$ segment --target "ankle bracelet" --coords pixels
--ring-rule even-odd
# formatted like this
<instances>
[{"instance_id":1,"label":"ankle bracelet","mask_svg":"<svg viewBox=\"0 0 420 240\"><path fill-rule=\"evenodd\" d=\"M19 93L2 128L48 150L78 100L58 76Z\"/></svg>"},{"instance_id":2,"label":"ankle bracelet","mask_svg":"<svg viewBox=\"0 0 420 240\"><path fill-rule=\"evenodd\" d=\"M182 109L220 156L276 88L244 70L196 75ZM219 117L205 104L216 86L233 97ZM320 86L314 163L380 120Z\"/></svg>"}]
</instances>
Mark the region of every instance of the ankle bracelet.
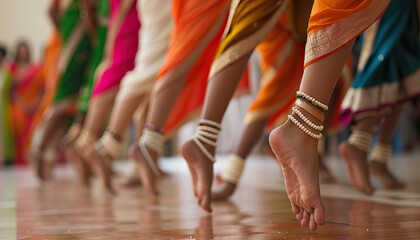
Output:
<instances>
[{"instance_id":1,"label":"ankle bracelet","mask_svg":"<svg viewBox=\"0 0 420 240\"><path fill-rule=\"evenodd\" d=\"M296 97L302 99L303 99L307 101L319 109L324 112L328 110L328 106L327 105L322 103L314 98L305 93L301 91L297 91L296 93Z\"/></svg>"},{"instance_id":2,"label":"ankle bracelet","mask_svg":"<svg viewBox=\"0 0 420 240\"><path fill-rule=\"evenodd\" d=\"M295 102L295 105L301 108L317 119L319 121L322 123L324 120L324 113L320 110L307 102L302 100L298 98Z\"/></svg>"},{"instance_id":3,"label":"ankle bracelet","mask_svg":"<svg viewBox=\"0 0 420 240\"><path fill-rule=\"evenodd\" d=\"M216 161L213 155L207 150L203 144L204 143L205 143L213 147L217 147L217 144L218 136L221 130L221 125L218 123L214 121L205 119L200 119L199 124L196 128L196 131L194 135L193 140L197 146L202 152L211 162L215 162Z\"/></svg>"},{"instance_id":4,"label":"ankle bracelet","mask_svg":"<svg viewBox=\"0 0 420 240\"><path fill-rule=\"evenodd\" d=\"M115 158L118 153L121 143L115 139L113 135L110 132L106 131L99 141L97 143L98 148L96 149L100 150L101 155L105 156L107 155L111 157L111 158Z\"/></svg>"},{"instance_id":5,"label":"ankle bracelet","mask_svg":"<svg viewBox=\"0 0 420 240\"><path fill-rule=\"evenodd\" d=\"M302 124L291 115L288 115L288 119L289 119L305 133L309 136L316 139L320 139L322 137L322 133L316 134L312 132L308 129Z\"/></svg>"},{"instance_id":6,"label":"ankle bracelet","mask_svg":"<svg viewBox=\"0 0 420 240\"><path fill-rule=\"evenodd\" d=\"M312 122L307 118L305 117L303 113L299 111L296 107L293 107L292 110L292 112L297 114L307 125L315 130L320 131L321 131L325 128L321 125L317 125Z\"/></svg>"},{"instance_id":7,"label":"ankle bracelet","mask_svg":"<svg viewBox=\"0 0 420 240\"><path fill-rule=\"evenodd\" d=\"M87 147L95 142L96 138L90 131L83 129L82 129L80 134L78 138L75 143L75 147L80 151L84 151L86 148Z\"/></svg>"},{"instance_id":8,"label":"ankle bracelet","mask_svg":"<svg viewBox=\"0 0 420 240\"><path fill-rule=\"evenodd\" d=\"M348 140L348 143L354 147L364 152L369 152L371 145L372 137L373 137L372 133L358 130L353 130Z\"/></svg>"},{"instance_id":9,"label":"ankle bracelet","mask_svg":"<svg viewBox=\"0 0 420 240\"><path fill-rule=\"evenodd\" d=\"M392 152L392 150L391 145L381 143L377 143L373 149L371 153L370 158L371 160L379 163L386 164L389 160L391 156Z\"/></svg>"},{"instance_id":10,"label":"ankle bracelet","mask_svg":"<svg viewBox=\"0 0 420 240\"><path fill-rule=\"evenodd\" d=\"M235 184L237 184L242 174L244 166L245 163L243 158L235 154L230 154L228 158L228 164L222 174L222 179L228 182Z\"/></svg>"}]
</instances>

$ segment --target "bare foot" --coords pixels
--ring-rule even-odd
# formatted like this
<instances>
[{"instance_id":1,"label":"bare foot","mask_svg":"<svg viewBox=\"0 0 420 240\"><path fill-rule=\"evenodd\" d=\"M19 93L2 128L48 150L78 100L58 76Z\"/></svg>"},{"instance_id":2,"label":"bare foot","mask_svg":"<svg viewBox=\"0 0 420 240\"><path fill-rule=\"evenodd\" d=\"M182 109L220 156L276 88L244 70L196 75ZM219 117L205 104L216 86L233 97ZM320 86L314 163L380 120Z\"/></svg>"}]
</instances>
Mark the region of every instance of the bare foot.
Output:
<instances>
[{"instance_id":1,"label":"bare foot","mask_svg":"<svg viewBox=\"0 0 420 240\"><path fill-rule=\"evenodd\" d=\"M132 175L126 178L118 187L122 189L128 189L136 187L141 186L141 182L139 177L137 176L139 175L133 175L132 173Z\"/></svg>"},{"instance_id":2,"label":"bare foot","mask_svg":"<svg viewBox=\"0 0 420 240\"><path fill-rule=\"evenodd\" d=\"M78 151L74 146L70 145L71 146L68 146L65 152L66 156L66 159L73 164L77 172L79 179L83 186L88 187L90 186L90 180L92 176L92 172L90 167Z\"/></svg>"},{"instance_id":3,"label":"bare foot","mask_svg":"<svg viewBox=\"0 0 420 240\"><path fill-rule=\"evenodd\" d=\"M53 170L55 166L56 162L56 159L44 159L43 162L43 171L44 179L47 180L51 180L53 177Z\"/></svg>"},{"instance_id":4,"label":"bare foot","mask_svg":"<svg viewBox=\"0 0 420 240\"><path fill-rule=\"evenodd\" d=\"M224 180L219 176L216 176L216 180L217 186L212 192L212 200L218 201L222 201L227 199L233 194L235 190L237 185L233 183L228 182Z\"/></svg>"},{"instance_id":5,"label":"bare foot","mask_svg":"<svg viewBox=\"0 0 420 240\"><path fill-rule=\"evenodd\" d=\"M143 155L140 148L137 143L132 144L130 147L129 151L132 161L133 159L136 164L138 169L140 180L145 189L151 194L154 195L158 195L158 192L156 187L156 183L157 177L153 171L153 170ZM152 150L148 150L151 157L155 159L157 157L156 153Z\"/></svg>"},{"instance_id":6,"label":"bare foot","mask_svg":"<svg viewBox=\"0 0 420 240\"><path fill-rule=\"evenodd\" d=\"M270 135L270 144L276 156L282 167L287 193L292 205L292 209L298 219L303 227L308 227L312 230L316 229L318 225L325 225L325 209L320 196L318 163L317 146L317 140L308 136L292 123L288 120L286 123L272 131Z\"/></svg>"},{"instance_id":7,"label":"bare foot","mask_svg":"<svg viewBox=\"0 0 420 240\"><path fill-rule=\"evenodd\" d=\"M393 189L393 190L397 189L401 189L405 188L405 184L397 179L389 170L386 164L380 163L376 161L372 161L369 165L369 173L373 176L379 178L379 179L383 184L386 189Z\"/></svg>"},{"instance_id":8,"label":"bare foot","mask_svg":"<svg viewBox=\"0 0 420 240\"><path fill-rule=\"evenodd\" d=\"M105 158L109 157L107 158L109 159L104 159L104 156L101 155L94 146L91 146L86 149L85 153L86 159L90 166L93 170L96 176L98 176L101 182L103 187L108 191L113 194L115 194L112 184L113 171L112 168L112 160L110 157L106 156Z\"/></svg>"},{"instance_id":9,"label":"bare foot","mask_svg":"<svg viewBox=\"0 0 420 240\"><path fill-rule=\"evenodd\" d=\"M42 159L42 153L41 153L37 151L31 151L30 156L31 160L35 173L39 180L44 181L46 180L46 177L44 175L44 163Z\"/></svg>"},{"instance_id":10,"label":"bare foot","mask_svg":"<svg viewBox=\"0 0 420 240\"><path fill-rule=\"evenodd\" d=\"M350 184L355 188L360 191L366 194L371 195L375 191L370 182L368 169L367 158L367 153L364 152L352 146L346 142L342 142L339 147L339 152L344 161L346 165L348 175Z\"/></svg>"},{"instance_id":11,"label":"bare foot","mask_svg":"<svg viewBox=\"0 0 420 240\"><path fill-rule=\"evenodd\" d=\"M187 162L193 179L193 185L195 194L198 200L198 204L206 211L211 212L211 189L213 177L213 164L201 151L193 140L189 140L181 146L181 153ZM212 151L208 151L211 153L215 150L213 148Z\"/></svg>"},{"instance_id":12,"label":"bare foot","mask_svg":"<svg viewBox=\"0 0 420 240\"><path fill-rule=\"evenodd\" d=\"M324 161L323 161L321 156L319 156L319 166L320 178L322 183L336 183L336 179L335 178L331 173L327 166L325 165Z\"/></svg>"}]
</instances>

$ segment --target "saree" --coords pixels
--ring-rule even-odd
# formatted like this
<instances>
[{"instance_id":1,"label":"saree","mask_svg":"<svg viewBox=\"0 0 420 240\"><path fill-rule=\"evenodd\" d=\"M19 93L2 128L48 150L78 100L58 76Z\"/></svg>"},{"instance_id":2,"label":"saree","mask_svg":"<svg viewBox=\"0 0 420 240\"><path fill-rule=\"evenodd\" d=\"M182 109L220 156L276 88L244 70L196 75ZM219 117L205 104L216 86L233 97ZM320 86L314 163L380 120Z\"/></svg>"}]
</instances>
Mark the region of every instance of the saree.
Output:
<instances>
[{"instance_id":1,"label":"saree","mask_svg":"<svg viewBox=\"0 0 420 240\"><path fill-rule=\"evenodd\" d=\"M85 82L80 94L78 106L78 112L86 115L88 107L89 100L91 96L95 80L98 76L97 69L102 60L104 51L107 34L108 25L109 7L109 0L100 0L98 3L96 15L96 20L97 24L96 29L96 39L94 47L93 45L92 53L89 60L86 78Z\"/></svg>"},{"instance_id":2,"label":"saree","mask_svg":"<svg viewBox=\"0 0 420 240\"><path fill-rule=\"evenodd\" d=\"M295 92L298 90L303 72L304 48L305 43L299 42L289 28L283 16L273 29L261 43L257 47L261 57L260 63L262 71L262 75L260 83L260 88L255 99L251 105L243 121L247 124L269 118L266 128L272 128L278 124L278 119L280 115L290 109L294 102L295 98Z\"/></svg>"},{"instance_id":3,"label":"saree","mask_svg":"<svg viewBox=\"0 0 420 240\"><path fill-rule=\"evenodd\" d=\"M61 47L61 39L58 32L54 31L51 35L46 48L44 55L44 60L42 64L42 77L44 81L44 93L43 98L35 114L32 124L32 129L36 128L41 120L43 115L48 108L53 102L56 91L59 76L57 71L58 69L58 60L60 55Z\"/></svg>"},{"instance_id":4,"label":"saree","mask_svg":"<svg viewBox=\"0 0 420 240\"><path fill-rule=\"evenodd\" d=\"M81 11L80 6L80 0L71 0L65 8L60 24L59 31L62 42L62 48L60 56L58 70L61 76L57 87L54 99L54 104L56 104L71 99L79 94L79 92L85 79L87 67L92 48L87 34L84 28L83 23L80 18Z\"/></svg>"},{"instance_id":5,"label":"saree","mask_svg":"<svg viewBox=\"0 0 420 240\"><path fill-rule=\"evenodd\" d=\"M420 95L420 59L419 26L416 0L398 1L392 0L384 15L362 35L362 50L357 72L352 85L347 93L342 105L341 120L343 124L350 124L357 118L361 118L365 114L379 113L380 115L387 114L391 107Z\"/></svg>"},{"instance_id":6,"label":"saree","mask_svg":"<svg viewBox=\"0 0 420 240\"><path fill-rule=\"evenodd\" d=\"M139 19L142 24L139 34L139 48L142 50L137 52L134 69L126 74L122 80L116 100L119 102L135 98L139 96L143 96L139 103L135 114L141 116L146 114L150 99L150 93L152 90L158 73L164 62L169 43L170 35L172 31L173 27L172 17L170 13L171 1L165 0L156 0L152 1L146 0L138 0Z\"/></svg>"},{"instance_id":7,"label":"saree","mask_svg":"<svg viewBox=\"0 0 420 240\"><path fill-rule=\"evenodd\" d=\"M158 78L154 90L155 91L162 87L169 87L179 81L185 81L182 89L173 107L164 127L166 133L170 135L172 131L184 123L190 120L198 115L203 104L206 90L208 73L222 36L228 13L230 0L212 0L208 1L190 0L172 0L172 13L174 21L174 28L171 34L169 46L165 61L158 74Z\"/></svg>"},{"instance_id":8,"label":"saree","mask_svg":"<svg viewBox=\"0 0 420 240\"><path fill-rule=\"evenodd\" d=\"M135 59L138 48L139 38L138 32L140 28L140 23L138 18L138 14L136 6L138 1L134 1L123 22L115 40L111 64L104 72L94 87L92 94L92 99L112 89L118 88L122 79L126 73L134 68L135 64ZM115 21L118 13L118 8L123 0L112 0L111 5L110 26Z\"/></svg>"},{"instance_id":9,"label":"saree","mask_svg":"<svg viewBox=\"0 0 420 240\"><path fill-rule=\"evenodd\" d=\"M3 143L5 146L5 158L7 163L13 161L14 164L27 164L26 154L29 146L29 141L31 137L31 128L34 112L41 97L44 88L40 66L33 64L29 65L24 73L18 73L19 69L17 63L12 63L6 67L4 78L5 83L2 94L3 98L3 126L4 134Z\"/></svg>"},{"instance_id":10,"label":"saree","mask_svg":"<svg viewBox=\"0 0 420 240\"><path fill-rule=\"evenodd\" d=\"M16 154L14 140L12 133L12 129L10 128L10 124L13 120L12 119L11 107L10 105L11 93L10 91L12 83L13 82L11 77L7 75L5 69L2 68L0 72L1 76L0 77L1 83L0 81L1 99L0 105L1 115L0 119L1 125L1 137L0 135L1 141L2 155L1 157L3 162L7 164L12 163L15 158L15 152Z\"/></svg>"},{"instance_id":11,"label":"saree","mask_svg":"<svg viewBox=\"0 0 420 240\"><path fill-rule=\"evenodd\" d=\"M284 10L288 0L263 0L259 1L247 0L236 0L232 2L229 17L223 40L220 44L210 71L210 78L228 66L233 62L248 53L253 51L256 47L270 32L274 28Z\"/></svg>"},{"instance_id":12,"label":"saree","mask_svg":"<svg viewBox=\"0 0 420 240\"><path fill-rule=\"evenodd\" d=\"M333 53L357 37L372 24L385 12L390 0L315 0L309 21L307 33L307 41L305 51L305 67Z\"/></svg>"}]
</instances>

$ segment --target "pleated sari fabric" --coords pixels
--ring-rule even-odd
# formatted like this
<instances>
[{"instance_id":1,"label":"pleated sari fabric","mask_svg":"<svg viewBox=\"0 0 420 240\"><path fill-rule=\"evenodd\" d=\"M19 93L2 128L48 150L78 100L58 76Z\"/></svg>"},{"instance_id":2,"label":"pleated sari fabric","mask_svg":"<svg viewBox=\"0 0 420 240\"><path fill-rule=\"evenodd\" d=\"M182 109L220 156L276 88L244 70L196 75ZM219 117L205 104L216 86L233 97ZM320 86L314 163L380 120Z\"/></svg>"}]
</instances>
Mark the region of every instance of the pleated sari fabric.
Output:
<instances>
[{"instance_id":1,"label":"pleated sari fabric","mask_svg":"<svg viewBox=\"0 0 420 240\"><path fill-rule=\"evenodd\" d=\"M96 20L97 25L96 28L96 36L95 41L89 61L86 76L85 82L82 88L79 99L78 107L78 111L86 115L89 101L90 100L94 84L96 79L100 77L100 73L97 69L102 60L107 36L108 24L109 20L110 8L109 0L99 0L97 5Z\"/></svg>"},{"instance_id":2,"label":"pleated sari fabric","mask_svg":"<svg viewBox=\"0 0 420 240\"><path fill-rule=\"evenodd\" d=\"M135 58L138 50L140 22L139 21L137 9L137 0L133 1L132 5L126 16L116 37L113 52L112 61L103 73L98 81L95 85L92 94L92 99L105 93L109 90L118 89L121 82L126 73L133 69L135 65ZM111 0L111 7L110 24L111 26L116 19L118 7L124 0Z\"/></svg>"},{"instance_id":3,"label":"pleated sari fabric","mask_svg":"<svg viewBox=\"0 0 420 240\"><path fill-rule=\"evenodd\" d=\"M58 70L60 77L54 99L54 104L58 104L66 101L74 102L84 82L89 59L90 57L92 47L90 41L80 18L81 10L80 6L82 4L80 0L70 0L64 11L63 15L60 22L59 32L62 43L62 47L60 55Z\"/></svg>"},{"instance_id":4,"label":"pleated sari fabric","mask_svg":"<svg viewBox=\"0 0 420 240\"><path fill-rule=\"evenodd\" d=\"M167 0L138 0L137 4L139 13L139 18L142 25L139 34L139 48L142 50L137 52L134 69L126 74L121 83L119 91L115 101L123 101L143 96L138 104L137 115L141 115L146 114L150 99L150 94L156 81L158 73L162 66L165 59L168 48L170 36L173 28L173 22L171 14L171 1Z\"/></svg>"}]
</instances>

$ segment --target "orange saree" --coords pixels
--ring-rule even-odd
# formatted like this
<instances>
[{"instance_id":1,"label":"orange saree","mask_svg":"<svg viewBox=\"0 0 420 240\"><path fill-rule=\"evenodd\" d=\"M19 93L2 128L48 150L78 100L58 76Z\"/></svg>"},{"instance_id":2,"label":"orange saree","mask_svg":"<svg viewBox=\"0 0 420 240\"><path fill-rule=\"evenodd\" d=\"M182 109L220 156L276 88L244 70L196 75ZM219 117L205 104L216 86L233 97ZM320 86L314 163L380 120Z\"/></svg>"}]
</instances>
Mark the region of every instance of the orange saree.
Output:
<instances>
[{"instance_id":1,"label":"orange saree","mask_svg":"<svg viewBox=\"0 0 420 240\"><path fill-rule=\"evenodd\" d=\"M61 40L58 32L54 31L51 36L45 51L45 57L42 66L41 70L42 78L44 81L45 91L40 105L33 119L32 125L32 129L37 126L47 108L52 104L54 98L57 85L58 81L58 59L60 54L61 48Z\"/></svg>"},{"instance_id":2,"label":"orange saree","mask_svg":"<svg viewBox=\"0 0 420 240\"><path fill-rule=\"evenodd\" d=\"M308 36L305 51L305 67L333 53L354 39L359 35L378 19L384 12L389 4L390 0L315 0L312 10L307 32Z\"/></svg>"},{"instance_id":3,"label":"orange saree","mask_svg":"<svg viewBox=\"0 0 420 240\"><path fill-rule=\"evenodd\" d=\"M172 0L172 12L174 20L174 28L172 33L166 59L158 75L157 85L155 89L160 85L165 85L169 87L176 81L185 81L184 86L170 114L165 126L165 131L169 134L176 128L192 118L198 114L204 101L207 84L207 79L209 71L221 39L225 25L229 9L230 0L211 0L207 1L193 0Z\"/></svg>"}]
</instances>

